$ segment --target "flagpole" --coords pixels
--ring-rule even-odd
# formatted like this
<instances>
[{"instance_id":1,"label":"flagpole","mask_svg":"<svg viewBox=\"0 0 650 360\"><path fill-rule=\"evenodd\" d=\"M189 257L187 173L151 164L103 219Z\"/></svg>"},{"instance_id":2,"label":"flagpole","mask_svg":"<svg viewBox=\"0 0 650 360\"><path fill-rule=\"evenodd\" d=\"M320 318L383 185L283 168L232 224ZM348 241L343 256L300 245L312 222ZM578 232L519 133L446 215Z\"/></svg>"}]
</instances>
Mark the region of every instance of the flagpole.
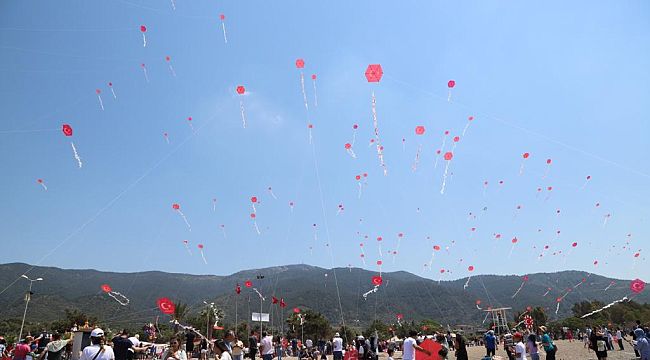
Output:
<instances>
[{"instance_id":1,"label":"flagpole","mask_svg":"<svg viewBox=\"0 0 650 360\"><path fill-rule=\"evenodd\" d=\"M236 335L238 333L237 328L238 330L238 310L237 312L238 297L239 297L237 293L235 301L235 331Z\"/></svg>"},{"instance_id":2,"label":"flagpole","mask_svg":"<svg viewBox=\"0 0 650 360\"><path fill-rule=\"evenodd\" d=\"M252 320L250 316L246 317L248 318L247 322L249 326L249 329L247 330L251 331L252 329L252 323L251 325ZM248 313L251 314L252 314L250 306L250 303L251 297L249 292L248 301Z\"/></svg>"},{"instance_id":3,"label":"flagpole","mask_svg":"<svg viewBox=\"0 0 650 360\"><path fill-rule=\"evenodd\" d=\"M260 295L260 336L262 336L262 305L264 305L264 298L263 300L262 295ZM260 339L261 341L261 338Z\"/></svg>"}]
</instances>

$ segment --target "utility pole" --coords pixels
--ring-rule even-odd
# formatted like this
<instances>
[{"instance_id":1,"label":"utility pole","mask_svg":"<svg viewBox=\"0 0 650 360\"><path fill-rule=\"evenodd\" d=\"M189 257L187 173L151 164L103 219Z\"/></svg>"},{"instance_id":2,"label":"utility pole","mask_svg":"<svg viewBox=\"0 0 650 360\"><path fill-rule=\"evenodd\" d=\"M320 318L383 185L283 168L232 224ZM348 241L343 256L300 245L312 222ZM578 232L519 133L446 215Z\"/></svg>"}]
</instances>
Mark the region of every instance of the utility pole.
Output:
<instances>
[{"instance_id":1,"label":"utility pole","mask_svg":"<svg viewBox=\"0 0 650 360\"><path fill-rule=\"evenodd\" d=\"M21 340L27 311L29 302L31 298L32 292L32 286L35 281L42 281L43 279L44 278L31 279L25 275L24 274L20 277L27 279L29 282L30 280L29 289L27 293L26 292L25 299L26 303L23 316L19 335L18 340L19 341Z\"/></svg>"}]
</instances>

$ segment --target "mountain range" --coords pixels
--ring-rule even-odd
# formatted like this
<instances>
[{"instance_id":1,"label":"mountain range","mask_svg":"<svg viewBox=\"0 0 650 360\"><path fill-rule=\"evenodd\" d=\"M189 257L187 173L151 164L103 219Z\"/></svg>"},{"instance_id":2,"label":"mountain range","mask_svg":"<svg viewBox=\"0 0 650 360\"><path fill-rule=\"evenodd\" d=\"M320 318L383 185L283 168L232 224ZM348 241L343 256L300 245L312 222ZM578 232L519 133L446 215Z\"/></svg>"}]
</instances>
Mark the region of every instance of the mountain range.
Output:
<instances>
[{"instance_id":1,"label":"mountain range","mask_svg":"<svg viewBox=\"0 0 650 360\"><path fill-rule=\"evenodd\" d=\"M271 303L271 297L283 298L287 305L282 314L286 317L293 307L321 312L334 326L343 323L364 326L377 319L390 323L395 322L396 314L403 314L404 321L432 319L444 324L480 324L486 316L483 310L489 307L510 307L515 311L520 311L528 306L543 306L551 319L571 316L571 307L576 302L597 300L607 303L630 294L628 280L613 279L585 272L575 271L528 274L526 278L521 276L481 275L450 281L436 281L403 271L381 273L383 282L374 293L372 279L378 273L358 268L343 268L327 269L306 265L291 265L241 271L227 276L178 274L153 271L130 273L105 272L93 270L78 270L33 266L22 263L0 264L0 319L20 318L24 310L24 296L30 283L20 276L25 273L32 279L43 277L43 281L34 282L27 321L52 321L62 317L66 309L76 309L97 317L104 323L119 325L150 322L161 313L156 304L158 298L165 297L188 304L191 312L197 312L205 307L204 302L212 302L225 313L225 323L250 319L250 313L260 311L260 299L253 289L257 289L266 298L262 304L263 312L271 312L277 322L280 318L280 307ZM103 284L108 284L111 288L129 299L128 305L122 306L101 289ZM635 301L648 303L649 297L647 292L635 297ZM242 287L239 295L234 291L238 283ZM556 300L564 295L558 310ZM249 279L252 284L251 289L244 286Z\"/></svg>"}]
</instances>

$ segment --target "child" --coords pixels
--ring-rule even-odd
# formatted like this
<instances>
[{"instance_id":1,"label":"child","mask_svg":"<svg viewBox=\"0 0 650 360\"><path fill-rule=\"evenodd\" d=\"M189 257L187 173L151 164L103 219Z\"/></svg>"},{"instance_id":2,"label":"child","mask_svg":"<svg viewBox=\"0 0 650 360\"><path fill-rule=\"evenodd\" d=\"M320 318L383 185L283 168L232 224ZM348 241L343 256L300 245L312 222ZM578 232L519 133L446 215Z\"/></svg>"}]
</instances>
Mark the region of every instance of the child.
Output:
<instances>
[{"instance_id":1,"label":"child","mask_svg":"<svg viewBox=\"0 0 650 360\"><path fill-rule=\"evenodd\" d=\"M393 359L394 349L389 348L387 352L388 354L388 359L386 360L395 360Z\"/></svg>"},{"instance_id":2,"label":"child","mask_svg":"<svg viewBox=\"0 0 650 360\"><path fill-rule=\"evenodd\" d=\"M531 357L531 360L540 360L538 349L536 341L536 335L531 333L528 337L527 342L527 350Z\"/></svg>"}]
</instances>

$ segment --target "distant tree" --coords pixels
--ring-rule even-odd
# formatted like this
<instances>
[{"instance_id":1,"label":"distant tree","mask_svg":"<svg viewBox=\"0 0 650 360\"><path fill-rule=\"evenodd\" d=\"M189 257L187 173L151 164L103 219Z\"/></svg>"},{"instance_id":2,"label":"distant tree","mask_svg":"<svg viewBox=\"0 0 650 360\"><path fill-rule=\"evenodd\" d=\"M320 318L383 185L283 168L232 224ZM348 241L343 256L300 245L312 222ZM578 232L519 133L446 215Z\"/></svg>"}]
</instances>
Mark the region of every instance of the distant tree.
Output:
<instances>
[{"instance_id":1,"label":"distant tree","mask_svg":"<svg viewBox=\"0 0 650 360\"><path fill-rule=\"evenodd\" d=\"M304 335L304 339L311 339L316 342L319 339L327 339L332 336L332 329L328 320L320 313L309 310L304 310L300 314L292 313L287 320L288 329L287 327L287 337L295 337L301 339ZM300 319L299 314L304 319L302 327L300 324Z\"/></svg>"},{"instance_id":2,"label":"distant tree","mask_svg":"<svg viewBox=\"0 0 650 360\"><path fill-rule=\"evenodd\" d=\"M429 319L424 319L420 321L418 331L423 332L428 334L432 334L435 332L439 331L443 331L443 326L439 323L433 320Z\"/></svg>"},{"instance_id":3,"label":"distant tree","mask_svg":"<svg viewBox=\"0 0 650 360\"><path fill-rule=\"evenodd\" d=\"M527 314L533 318L533 326L536 328L543 325L547 325L548 317L545 312L543 307L537 307L531 308L528 312L528 308L514 313L514 322L510 324L512 329L516 324L518 328L522 329L526 326L522 322Z\"/></svg>"},{"instance_id":4,"label":"distant tree","mask_svg":"<svg viewBox=\"0 0 650 360\"><path fill-rule=\"evenodd\" d=\"M346 345L351 342L355 339L356 335L361 333L361 329L356 327L350 326L340 326L339 328L334 331L335 332L339 332L340 335L343 339L344 345Z\"/></svg>"},{"instance_id":5,"label":"distant tree","mask_svg":"<svg viewBox=\"0 0 650 360\"><path fill-rule=\"evenodd\" d=\"M12 343L15 342L18 335L21 324L21 318L7 318L0 320L0 334L4 334L6 340ZM25 328L32 324L30 323L26 323Z\"/></svg>"},{"instance_id":6,"label":"distant tree","mask_svg":"<svg viewBox=\"0 0 650 360\"><path fill-rule=\"evenodd\" d=\"M214 312L209 308L205 307L197 313L195 313L192 315L186 315L185 323L197 329L202 334L209 338L215 337L212 334L216 332L221 332L219 335L223 336L223 333L226 329L224 325L224 313L221 309L217 309L216 312L217 318L218 316L220 320L217 326L224 327L224 329L218 330L213 328L215 321L215 316Z\"/></svg>"},{"instance_id":7,"label":"distant tree","mask_svg":"<svg viewBox=\"0 0 650 360\"><path fill-rule=\"evenodd\" d=\"M186 318L189 312L189 308L188 310L187 305L179 301L174 303L175 307L173 315L173 318L178 321L181 322Z\"/></svg>"},{"instance_id":8,"label":"distant tree","mask_svg":"<svg viewBox=\"0 0 650 360\"><path fill-rule=\"evenodd\" d=\"M408 334L411 329L416 329L416 324L412 321L409 322L403 321L401 323L395 326L393 326L393 329L394 335L402 339L407 338Z\"/></svg>"},{"instance_id":9,"label":"distant tree","mask_svg":"<svg viewBox=\"0 0 650 360\"><path fill-rule=\"evenodd\" d=\"M61 319L55 321L50 324L49 328L63 333L69 331L75 325L79 327L83 326L87 320L90 326L99 325L97 317L88 315L77 309L65 309L65 316Z\"/></svg>"},{"instance_id":10,"label":"distant tree","mask_svg":"<svg viewBox=\"0 0 650 360\"><path fill-rule=\"evenodd\" d=\"M389 334L388 326L380 320L376 319L363 331L363 335L367 338L377 335L379 339L386 339L390 337L390 332Z\"/></svg>"},{"instance_id":11,"label":"distant tree","mask_svg":"<svg viewBox=\"0 0 650 360\"><path fill-rule=\"evenodd\" d=\"M548 321L548 317L543 307L537 307L533 308L531 312L531 317L533 318L534 322L534 326L537 326L535 327L546 325L547 321Z\"/></svg>"}]
</instances>

